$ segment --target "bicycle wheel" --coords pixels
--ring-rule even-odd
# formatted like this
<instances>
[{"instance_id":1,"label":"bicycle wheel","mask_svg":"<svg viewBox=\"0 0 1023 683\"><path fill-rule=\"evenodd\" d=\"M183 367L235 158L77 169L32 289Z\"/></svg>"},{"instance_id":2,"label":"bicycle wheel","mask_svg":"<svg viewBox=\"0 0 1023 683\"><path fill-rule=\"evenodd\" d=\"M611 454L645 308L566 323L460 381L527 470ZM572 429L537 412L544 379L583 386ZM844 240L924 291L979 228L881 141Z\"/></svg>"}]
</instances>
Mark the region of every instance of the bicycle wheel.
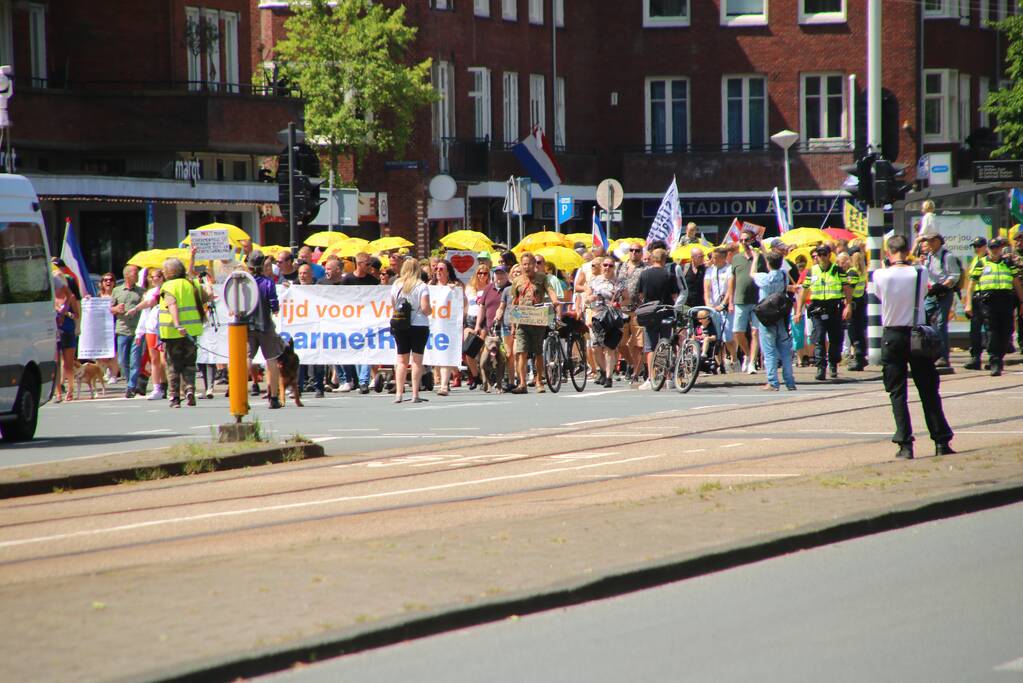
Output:
<instances>
[{"instance_id":1,"label":"bicycle wheel","mask_svg":"<svg viewBox=\"0 0 1023 683\"><path fill-rule=\"evenodd\" d=\"M573 385L577 392L582 392L585 388L587 381L587 370L586 349L584 340L582 336L577 334L571 336L566 362L566 366L568 373Z\"/></svg>"},{"instance_id":2,"label":"bicycle wheel","mask_svg":"<svg viewBox=\"0 0 1023 683\"><path fill-rule=\"evenodd\" d=\"M700 370L700 350L699 343L694 340L688 340L680 346L674 372L674 380L676 389L681 393L687 393L695 384Z\"/></svg>"},{"instance_id":3,"label":"bicycle wheel","mask_svg":"<svg viewBox=\"0 0 1023 683\"><path fill-rule=\"evenodd\" d=\"M651 383L651 388L655 391L660 391L663 387L670 371L670 362L671 348L669 339L660 339L655 347L653 355L653 375L650 379Z\"/></svg>"},{"instance_id":4,"label":"bicycle wheel","mask_svg":"<svg viewBox=\"0 0 1023 683\"><path fill-rule=\"evenodd\" d=\"M564 355L559 338L556 336L548 336L544 339L543 346L543 358L545 374L545 381L548 387L554 394L560 390L562 382L562 372L564 359Z\"/></svg>"}]
</instances>

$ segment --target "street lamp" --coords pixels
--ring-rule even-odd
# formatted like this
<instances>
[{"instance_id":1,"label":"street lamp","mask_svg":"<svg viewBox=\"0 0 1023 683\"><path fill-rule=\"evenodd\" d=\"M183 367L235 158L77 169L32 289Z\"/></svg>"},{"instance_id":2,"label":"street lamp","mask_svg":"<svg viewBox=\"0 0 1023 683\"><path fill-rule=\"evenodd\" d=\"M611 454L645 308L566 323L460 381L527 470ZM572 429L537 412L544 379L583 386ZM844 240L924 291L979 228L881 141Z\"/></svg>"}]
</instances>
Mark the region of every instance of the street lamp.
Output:
<instances>
[{"instance_id":1,"label":"street lamp","mask_svg":"<svg viewBox=\"0 0 1023 683\"><path fill-rule=\"evenodd\" d=\"M786 129L771 136L772 142L781 147L784 151L785 188L786 194L786 204L788 225L791 227L793 223L792 212L791 187L790 174L789 149L799 138L799 134L793 131Z\"/></svg>"}]
</instances>

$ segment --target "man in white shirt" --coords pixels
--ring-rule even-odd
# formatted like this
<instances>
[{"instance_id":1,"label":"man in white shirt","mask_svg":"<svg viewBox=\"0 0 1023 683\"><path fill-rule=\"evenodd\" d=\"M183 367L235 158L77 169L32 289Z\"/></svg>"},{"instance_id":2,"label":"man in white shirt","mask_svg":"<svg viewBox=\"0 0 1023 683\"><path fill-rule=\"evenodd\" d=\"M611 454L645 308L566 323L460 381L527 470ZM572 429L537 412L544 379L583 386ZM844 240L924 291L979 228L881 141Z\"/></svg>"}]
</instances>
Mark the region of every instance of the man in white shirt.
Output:
<instances>
[{"instance_id":1,"label":"man in white shirt","mask_svg":"<svg viewBox=\"0 0 1023 683\"><path fill-rule=\"evenodd\" d=\"M881 353L884 387L889 394L896 426L892 441L899 445L898 458L912 459L914 438L908 405L908 376L911 375L918 392L930 437L935 442L936 456L956 453L950 446L953 433L944 415L939 391L940 379L933 360L910 356L911 328L916 325L925 324L924 301L927 291L928 276L922 270L908 264L909 243L902 235L896 235L888 239L888 255L891 267L875 272L873 276L877 294L881 301L881 319L884 329Z\"/></svg>"}]
</instances>

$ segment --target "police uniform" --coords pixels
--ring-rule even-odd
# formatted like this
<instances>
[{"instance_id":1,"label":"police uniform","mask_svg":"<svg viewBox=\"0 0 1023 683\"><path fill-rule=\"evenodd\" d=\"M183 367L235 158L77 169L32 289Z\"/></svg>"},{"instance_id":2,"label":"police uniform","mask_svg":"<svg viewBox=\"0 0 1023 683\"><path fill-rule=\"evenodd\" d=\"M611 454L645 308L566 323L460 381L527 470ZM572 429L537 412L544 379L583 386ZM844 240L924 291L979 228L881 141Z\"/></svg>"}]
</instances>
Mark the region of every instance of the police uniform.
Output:
<instances>
[{"instance_id":1,"label":"police uniform","mask_svg":"<svg viewBox=\"0 0 1023 683\"><path fill-rule=\"evenodd\" d=\"M167 372L168 390L172 407L179 407L183 392L187 398L189 405L194 405L194 401L197 349L193 340L185 336L196 338L202 334L203 328L198 289L192 281L184 277L179 277L165 282L161 288L161 299L159 311L159 329L160 337L163 342L167 361ZM178 321L185 332L184 334L174 326L165 294L173 297L178 309Z\"/></svg>"},{"instance_id":2,"label":"police uniform","mask_svg":"<svg viewBox=\"0 0 1023 683\"><path fill-rule=\"evenodd\" d=\"M825 371L829 365L832 377L837 377L837 365L841 357L843 338L843 327L842 312L845 295L845 289L848 285L846 271L833 263L825 270L818 265L814 265L808 278L810 293L810 303L807 311L813 321L812 342L815 346L815 364L818 370L815 378L819 381L825 379ZM818 247L819 253L830 253L830 248ZM827 357L825 357L825 345L827 345Z\"/></svg>"},{"instance_id":3,"label":"police uniform","mask_svg":"<svg viewBox=\"0 0 1023 683\"><path fill-rule=\"evenodd\" d=\"M974 289L970 295L971 312L970 319L970 352L971 360L964 365L968 369L980 370L981 366L981 358L985 345L984 334L985 330L981 305L978 294ZM973 249L987 248L987 240L983 237L979 237L970 242ZM985 255L981 254L973 257L968 264L967 273L971 273L975 265L983 261Z\"/></svg>"},{"instance_id":4,"label":"police uniform","mask_svg":"<svg viewBox=\"0 0 1023 683\"><path fill-rule=\"evenodd\" d=\"M1020 235L1023 235L1023 230L1019 230L1014 238L1014 245L1020 245L1013 249L1007 258L1013 264L1023 273L1023 242L1020 242ZM1016 348L1023 352L1023 306L1017 309L1013 322L1015 327Z\"/></svg>"},{"instance_id":5,"label":"police uniform","mask_svg":"<svg viewBox=\"0 0 1023 683\"><path fill-rule=\"evenodd\" d=\"M972 291L976 293L988 331L988 343L987 347L992 376L1000 375L1003 368L1003 358L1011 338L1013 319L1018 302L1014 283L1020 276L1020 271L1017 266L1000 257L996 260L989 256L983 259L977 259L970 271L970 277L975 283ZM989 243L989 249L1006 245L1005 240L996 237Z\"/></svg>"},{"instance_id":6,"label":"police uniform","mask_svg":"<svg viewBox=\"0 0 1023 683\"><path fill-rule=\"evenodd\" d=\"M867 364L867 310L866 291L867 277L863 276L857 268L849 268L846 272L846 282L853 291L853 308L848 327L854 357L849 369L855 371L861 371Z\"/></svg>"}]
</instances>

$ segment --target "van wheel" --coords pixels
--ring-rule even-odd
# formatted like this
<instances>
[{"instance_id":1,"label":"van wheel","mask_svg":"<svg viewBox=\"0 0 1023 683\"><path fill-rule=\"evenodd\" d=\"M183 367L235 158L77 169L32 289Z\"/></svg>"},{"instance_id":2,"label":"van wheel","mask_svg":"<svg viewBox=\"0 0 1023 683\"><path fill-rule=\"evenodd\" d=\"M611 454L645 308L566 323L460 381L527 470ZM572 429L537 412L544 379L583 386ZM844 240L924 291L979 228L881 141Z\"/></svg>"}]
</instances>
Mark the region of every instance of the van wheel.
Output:
<instances>
[{"instance_id":1,"label":"van wheel","mask_svg":"<svg viewBox=\"0 0 1023 683\"><path fill-rule=\"evenodd\" d=\"M4 442L14 442L31 440L35 433L38 419L39 397L39 384L30 374L23 381L19 389L14 408L14 419L2 425L2 438Z\"/></svg>"}]
</instances>

